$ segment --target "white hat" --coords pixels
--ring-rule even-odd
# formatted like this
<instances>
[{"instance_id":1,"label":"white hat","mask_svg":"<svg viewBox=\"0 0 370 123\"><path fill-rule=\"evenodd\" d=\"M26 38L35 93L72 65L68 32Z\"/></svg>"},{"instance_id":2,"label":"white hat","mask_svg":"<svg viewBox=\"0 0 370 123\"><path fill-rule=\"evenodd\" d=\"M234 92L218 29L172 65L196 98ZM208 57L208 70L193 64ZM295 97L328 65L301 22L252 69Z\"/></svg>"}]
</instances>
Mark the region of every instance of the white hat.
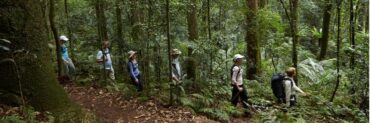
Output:
<instances>
[{"instance_id":1,"label":"white hat","mask_svg":"<svg viewBox=\"0 0 370 123\"><path fill-rule=\"evenodd\" d=\"M233 61L236 61L237 59L246 58L244 56L240 54L235 54L237 55L234 55Z\"/></svg>"},{"instance_id":2,"label":"white hat","mask_svg":"<svg viewBox=\"0 0 370 123\"><path fill-rule=\"evenodd\" d=\"M65 35L61 35L59 38L59 40L64 41L68 41L69 40Z\"/></svg>"},{"instance_id":3,"label":"white hat","mask_svg":"<svg viewBox=\"0 0 370 123\"><path fill-rule=\"evenodd\" d=\"M177 49L173 49L171 53L171 55L181 55L183 53L181 51Z\"/></svg>"},{"instance_id":4,"label":"white hat","mask_svg":"<svg viewBox=\"0 0 370 123\"><path fill-rule=\"evenodd\" d=\"M129 54L129 58L131 58L136 52L131 50L127 53Z\"/></svg>"}]
</instances>

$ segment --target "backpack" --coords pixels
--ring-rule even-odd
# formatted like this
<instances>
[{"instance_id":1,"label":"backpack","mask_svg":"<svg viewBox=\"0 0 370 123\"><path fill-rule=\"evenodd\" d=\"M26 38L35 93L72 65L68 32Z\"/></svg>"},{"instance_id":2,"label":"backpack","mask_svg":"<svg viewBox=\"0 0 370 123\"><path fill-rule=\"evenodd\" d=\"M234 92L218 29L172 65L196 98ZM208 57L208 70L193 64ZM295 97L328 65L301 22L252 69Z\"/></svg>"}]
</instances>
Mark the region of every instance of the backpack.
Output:
<instances>
[{"instance_id":1,"label":"backpack","mask_svg":"<svg viewBox=\"0 0 370 123\"><path fill-rule=\"evenodd\" d=\"M232 66L230 70L230 74L232 79L233 73L233 69L236 65L235 64L233 65ZM236 77L237 79L239 75L241 70L239 66L239 70Z\"/></svg>"},{"instance_id":2,"label":"backpack","mask_svg":"<svg viewBox=\"0 0 370 123\"><path fill-rule=\"evenodd\" d=\"M283 81L286 80L290 80L292 82L290 79L286 78L286 75L285 75L281 73L277 73L272 76L271 83L271 88L275 97L277 98L279 102L284 102L285 104L285 95ZM293 84L291 84L291 87L293 87Z\"/></svg>"}]
</instances>

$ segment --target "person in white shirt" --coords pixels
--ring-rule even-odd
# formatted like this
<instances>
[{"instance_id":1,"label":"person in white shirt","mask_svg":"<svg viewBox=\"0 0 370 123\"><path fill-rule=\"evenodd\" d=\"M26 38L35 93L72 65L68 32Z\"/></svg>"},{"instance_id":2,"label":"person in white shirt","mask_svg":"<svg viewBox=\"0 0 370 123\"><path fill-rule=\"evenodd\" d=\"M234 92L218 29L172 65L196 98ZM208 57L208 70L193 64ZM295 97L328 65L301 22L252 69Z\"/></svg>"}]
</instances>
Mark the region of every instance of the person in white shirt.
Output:
<instances>
[{"instance_id":1,"label":"person in white shirt","mask_svg":"<svg viewBox=\"0 0 370 123\"><path fill-rule=\"evenodd\" d=\"M96 61L97 63L102 64L103 64L101 68L105 74L108 74L109 78L114 81L115 79L114 71L112 63L111 54L110 55L109 45L110 47L109 41L104 41L102 44L102 50L99 50L97 54ZM106 70L103 70L104 69Z\"/></svg>"},{"instance_id":2,"label":"person in white shirt","mask_svg":"<svg viewBox=\"0 0 370 123\"><path fill-rule=\"evenodd\" d=\"M232 82L231 84L233 87L232 92L232 96L231 103L235 106L237 106L237 104L240 97L242 104L244 108L248 109L247 101L248 99L247 92L243 84L243 70L241 66L244 58L244 56L239 54L236 54L233 59L234 64L231 70L231 78ZM247 111L246 114L249 114Z\"/></svg>"},{"instance_id":3,"label":"person in white shirt","mask_svg":"<svg viewBox=\"0 0 370 123\"><path fill-rule=\"evenodd\" d=\"M298 87L296 85L293 78L296 74L296 69L293 67L289 67L286 71L287 76L284 79L283 83L285 95L285 100L287 108L288 107L295 106L297 102L296 91L300 92L303 96L305 96L309 95L304 92Z\"/></svg>"},{"instance_id":4,"label":"person in white shirt","mask_svg":"<svg viewBox=\"0 0 370 123\"><path fill-rule=\"evenodd\" d=\"M180 84L182 79L181 74L181 68L179 60L179 56L180 56L182 52L181 51L177 49L173 49L171 53L172 61L171 66L172 64L172 79L174 80L175 84Z\"/></svg>"}]
</instances>

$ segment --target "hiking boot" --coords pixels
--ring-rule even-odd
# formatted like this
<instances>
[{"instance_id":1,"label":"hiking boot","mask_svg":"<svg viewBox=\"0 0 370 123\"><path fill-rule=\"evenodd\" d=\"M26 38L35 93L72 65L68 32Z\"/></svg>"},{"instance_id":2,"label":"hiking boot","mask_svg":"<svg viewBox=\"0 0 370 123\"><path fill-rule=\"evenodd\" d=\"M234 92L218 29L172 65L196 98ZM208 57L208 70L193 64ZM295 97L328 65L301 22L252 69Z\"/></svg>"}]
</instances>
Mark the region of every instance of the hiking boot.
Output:
<instances>
[{"instance_id":1,"label":"hiking boot","mask_svg":"<svg viewBox=\"0 0 370 123\"><path fill-rule=\"evenodd\" d=\"M252 117L252 113L249 112L249 111L245 111L247 112L244 112L244 117L251 118Z\"/></svg>"}]
</instances>

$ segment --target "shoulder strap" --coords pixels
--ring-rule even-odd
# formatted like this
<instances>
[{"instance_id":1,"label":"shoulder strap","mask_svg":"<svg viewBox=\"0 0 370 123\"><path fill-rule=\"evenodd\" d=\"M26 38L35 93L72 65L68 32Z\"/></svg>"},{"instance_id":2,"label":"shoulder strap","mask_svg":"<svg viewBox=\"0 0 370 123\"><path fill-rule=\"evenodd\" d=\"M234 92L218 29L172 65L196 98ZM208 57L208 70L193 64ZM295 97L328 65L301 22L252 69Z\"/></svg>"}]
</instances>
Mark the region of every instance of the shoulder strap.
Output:
<instances>
[{"instance_id":1,"label":"shoulder strap","mask_svg":"<svg viewBox=\"0 0 370 123\"><path fill-rule=\"evenodd\" d=\"M235 67L238 67L239 69L237 73L236 79L237 77L238 79L241 69L241 68L235 65L233 65L232 69ZM232 72L233 72L234 71L232 71ZM231 75L231 77L232 77L232 76Z\"/></svg>"},{"instance_id":2,"label":"shoulder strap","mask_svg":"<svg viewBox=\"0 0 370 123\"><path fill-rule=\"evenodd\" d=\"M285 76L283 80L287 80L291 82L291 88L293 88L293 84L294 84L292 80L289 78L285 78Z\"/></svg>"},{"instance_id":3,"label":"shoulder strap","mask_svg":"<svg viewBox=\"0 0 370 123\"><path fill-rule=\"evenodd\" d=\"M237 78L238 78L240 74L241 68L237 66L239 69L237 74Z\"/></svg>"}]
</instances>

